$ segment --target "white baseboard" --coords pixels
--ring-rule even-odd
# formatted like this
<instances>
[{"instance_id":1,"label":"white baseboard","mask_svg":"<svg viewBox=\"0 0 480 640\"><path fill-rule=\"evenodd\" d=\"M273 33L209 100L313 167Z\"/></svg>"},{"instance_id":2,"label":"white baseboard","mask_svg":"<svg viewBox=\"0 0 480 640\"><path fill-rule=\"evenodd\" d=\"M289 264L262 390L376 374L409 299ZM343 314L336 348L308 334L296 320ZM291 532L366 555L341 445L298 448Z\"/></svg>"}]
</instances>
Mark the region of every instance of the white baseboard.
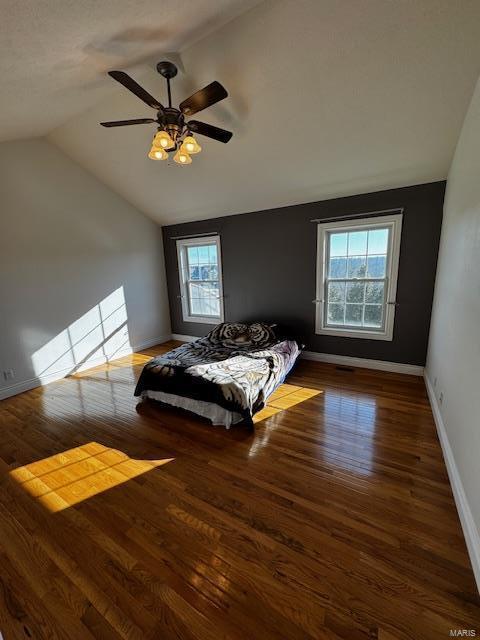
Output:
<instances>
[{"instance_id":1,"label":"white baseboard","mask_svg":"<svg viewBox=\"0 0 480 640\"><path fill-rule=\"evenodd\" d=\"M463 485L448 438L447 433L433 387L425 371L424 377L426 386L439 439L442 449L445 463L453 493L457 510L461 524L467 547L478 590L480 591L480 534L476 525L464 490Z\"/></svg>"},{"instance_id":2,"label":"white baseboard","mask_svg":"<svg viewBox=\"0 0 480 640\"><path fill-rule=\"evenodd\" d=\"M42 374L37 377L31 378L0 389L0 400L2 400L37 387L44 386L52 382L57 381L66 377L72 373L72 366L58 369L50 373ZM123 357L132 353L132 349L126 349L116 353L112 358L104 356L89 360L77 369L75 369L75 372L83 371L116 359Z\"/></svg>"},{"instance_id":3,"label":"white baseboard","mask_svg":"<svg viewBox=\"0 0 480 640\"><path fill-rule=\"evenodd\" d=\"M423 366L368 359L346 356L308 351L303 351L300 357L310 360L335 364L394 372L419 376L423 376L424 370ZM193 336L173 333L171 339L186 342L190 342L198 339L198 336Z\"/></svg>"},{"instance_id":4,"label":"white baseboard","mask_svg":"<svg viewBox=\"0 0 480 640\"><path fill-rule=\"evenodd\" d=\"M142 351L140 350L146 349L171 340L173 335L168 334L163 336L158 337L145 341L140 344L136 345L132 348L133 352Z\"/></svg>"},{"instance_id":5,"label":"white baseboard","mask_svg":"<svg viewBox=\"0 0 480 640\"><path fill-rule=\"evenodd\" d=\"M178 334L174 333L171 335L171 339L184 342L191 342L197 340L201 336L188 336L190 335Z\"/></svg>"},{"instance_id":6,"label":"white baseboard","mask_svg":"<svg viewBox=\"0 0 480 640\"><path fill-rule=\"evenodd\" d=\"M0 401L32 389L47 383L47 382L42 383L38 378L32 378L0 389ZM60 376L51 380L52 382L64 376Z\"/></svg>"},{"instance_id":7,"label":"white baseboard","mask_svg":"<svg viewBox=\"0 0 480 640\"><path fill-rule=\"evenodd\" d=\"M52 372L28 379L0 389L0 400L2 400L37 387L46 385L64 378L72 373L72 366L66 368L58 369ZM170 333L169 335L159 337L147 340L133 347L129 347L117 352L111 356L103 356L90 359L79 367L75 372L80 372L106 363L111 362L131 354L167 341L171 339Z\"/></svg>"},{"instance_id":8,"label":"white baseboard","mask_svg":"<svg viewBox=\"0 0 480 640\"><path fill-rule=\"evenodd\" d=\"M365 368L399 373L419 376L423 376L424 367L416 365L369 359L354 357L308 351L303 351L301 357L305 359L328 363L354 367Z\"/></svg>"}]
</instances>

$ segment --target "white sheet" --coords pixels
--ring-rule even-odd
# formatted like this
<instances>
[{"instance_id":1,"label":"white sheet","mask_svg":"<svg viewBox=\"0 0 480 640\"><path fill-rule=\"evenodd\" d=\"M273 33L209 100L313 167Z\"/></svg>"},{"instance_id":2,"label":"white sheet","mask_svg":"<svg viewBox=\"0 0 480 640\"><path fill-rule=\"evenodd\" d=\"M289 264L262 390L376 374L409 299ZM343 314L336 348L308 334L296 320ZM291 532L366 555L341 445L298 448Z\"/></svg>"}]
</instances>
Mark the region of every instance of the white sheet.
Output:
<instances>
[{"instance_id":1,"label":"white sheet","mask_svg":"<svg viewBox=\"0 0 480 640\"><path fill-rule=\"evenodd\" d=\"M146 390L141 393L141 398L148 398L160 401L173 406L182 408L197 414L210 420L213 425L223 425L228 429L231 425L239 422L244 418L239 413L227 410L214 403L202 401L167 393L160 391Z\"/></svg>"}]
</instances>

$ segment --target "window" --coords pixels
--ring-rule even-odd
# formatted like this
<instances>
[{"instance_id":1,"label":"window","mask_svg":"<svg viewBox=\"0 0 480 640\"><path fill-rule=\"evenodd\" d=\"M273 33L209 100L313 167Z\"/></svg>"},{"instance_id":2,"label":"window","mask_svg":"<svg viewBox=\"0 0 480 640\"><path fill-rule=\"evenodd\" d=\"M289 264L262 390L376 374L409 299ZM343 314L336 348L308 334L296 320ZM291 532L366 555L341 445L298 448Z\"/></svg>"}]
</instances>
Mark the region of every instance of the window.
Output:
<instances>
[{"instance_id":1,"label":"window","mask_svg":"<svg viewBox=\"0 0 480 640\"><path fill-rule=\"evenodd\" d=\"M352 337L386 340L393 340L394 314L402 219L401 214L359 220L324 223L318 224L317 266L316 333Z\"/></svg>"},{"instance_id":2,"label":"window","mask_svg":"<svg viewBox=\"0 0 480 640\"><path fill-rule=\"evenodd\" d=\"M219 236L209 236L177 240L177 248L183 319L187 321L216 324L223 320L223 299L221 265L220 240Z\"/></svg>"}]
</instances>

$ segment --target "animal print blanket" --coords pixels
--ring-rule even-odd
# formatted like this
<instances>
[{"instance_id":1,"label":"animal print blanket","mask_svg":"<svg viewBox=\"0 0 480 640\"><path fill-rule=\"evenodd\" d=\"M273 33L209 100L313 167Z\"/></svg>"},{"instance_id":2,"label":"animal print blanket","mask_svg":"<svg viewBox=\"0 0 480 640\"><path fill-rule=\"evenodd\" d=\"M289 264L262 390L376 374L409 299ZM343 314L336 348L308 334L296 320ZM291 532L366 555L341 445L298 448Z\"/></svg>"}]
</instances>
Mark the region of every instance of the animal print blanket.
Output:
<instances>
[{"instance_id":1,"label":"animal print blanket","mask_svg":"<svg viewBox=\"0 0 480 640\"><path fill-rule=\"evenodd\" d=\"M205 337L183 345L165 354L156 357L146 364L136 386L135 395L139 396L146 390L161 391L195 399L215 403L227 409L242 414L245 420L251 424L253 415L263 407L268 397L284 379L294 364L300 352L297 342L293 340L278 340L270 326L260 323L222 323Z\"/></svg>"}]
</instances>

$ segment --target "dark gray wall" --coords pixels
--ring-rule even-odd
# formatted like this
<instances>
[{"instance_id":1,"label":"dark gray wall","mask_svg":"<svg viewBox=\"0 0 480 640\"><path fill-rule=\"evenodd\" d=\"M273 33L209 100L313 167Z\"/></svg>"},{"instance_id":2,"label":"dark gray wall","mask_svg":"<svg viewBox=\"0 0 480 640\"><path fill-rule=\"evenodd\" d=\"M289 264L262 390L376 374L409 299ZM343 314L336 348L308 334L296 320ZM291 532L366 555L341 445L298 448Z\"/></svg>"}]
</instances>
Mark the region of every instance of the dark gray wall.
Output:
<instances>
[{"instance_id":1,"label":"dark gray wall","mask_svg":"<svg viewBox=\"0 0 480 640\"><path fill-rule=\"evenodd\" d=\"M302 337L308 350L336 354L421 365L425 363L441 224L445 185L443 181L434 183L269 210L163 227L163 234L172 325L173 333L202 336L206 334L213 326L183 321L181 309L175 237L208 232L219 232L221 239L225 303L225 321L265 320L288 324ZM319 335L315 334L315 307L313 303L316 287L316 225L310 219L363 213L400 207L404 209L397 297L398 307L396 312L393 342Z\"/></svg>"}]
</instances>

